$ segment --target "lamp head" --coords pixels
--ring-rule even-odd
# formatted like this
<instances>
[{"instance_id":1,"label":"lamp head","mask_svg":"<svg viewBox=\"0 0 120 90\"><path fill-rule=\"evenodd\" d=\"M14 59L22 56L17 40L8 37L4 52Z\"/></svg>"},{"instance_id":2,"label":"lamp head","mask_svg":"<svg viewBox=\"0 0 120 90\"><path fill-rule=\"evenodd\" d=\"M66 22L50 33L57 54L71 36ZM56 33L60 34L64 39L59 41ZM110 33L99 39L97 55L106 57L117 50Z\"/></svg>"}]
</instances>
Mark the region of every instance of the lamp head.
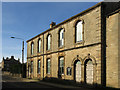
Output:
<instances>
[{"instance_id":1,"label":"lamp head","mask_svg":"<svg viewBox=\"0 0 120 90\"><path fill-rule=\"evenodd\" d=\"M14 38L16 37L12 37L10 38Z\"/></svg>"}]
</instances>

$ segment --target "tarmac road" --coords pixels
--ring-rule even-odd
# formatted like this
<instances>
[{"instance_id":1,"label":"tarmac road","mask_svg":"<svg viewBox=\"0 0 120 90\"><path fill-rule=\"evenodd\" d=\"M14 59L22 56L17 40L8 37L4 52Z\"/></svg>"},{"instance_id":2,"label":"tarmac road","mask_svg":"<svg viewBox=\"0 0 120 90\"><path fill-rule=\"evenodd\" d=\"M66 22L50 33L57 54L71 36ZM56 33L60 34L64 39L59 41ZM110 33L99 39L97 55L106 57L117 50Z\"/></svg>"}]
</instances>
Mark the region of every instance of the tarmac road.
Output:
<instances>
[{"instance_id":1,"label":"tarmac road","mask_svg":"<svg viewBox=\"0 0 120 90\"><path fill-rule=\"evenodd\" d=\"M26 81L19 78L14 78L12 77L7 75L3 75L2 78L3 79L2 84L2 88L54 88L51 86L43 85L38 83L35 81L30 81L26 80Z\"/></svg>"},{"instance_id":2,"label":"tarmac road","mask_svg":"<svg viewBox=\"0 0 120 90\"><path fill-rule=\"evenodd\" d=\"M0 78L1 78L2 76L2 80L0 79L0 82L2 81L2 89L9 89L7 88L12 89L20 89L18 88L23 89L30 89L34 90L35 89L39 89L40 90L40 88L45 89L54 89L55 87L55 90L57 89L58 90L104 90L102 89L107 90L115 90L117 89L103 88L98 88L100 89L96 88L89 88L85 87L87 88L81 87L76 87L68 85L69 86L64 85L60 85L56 83L56 84L44 82L32 79L23 78L13 77L10 75L4 74L0 74ZM0 84L1 86L1 83Z\"/></svg>"},{"instance_id":3,"label":"tarmac road","mask_svg":"<svg viewBox=\"0 0 120 90\"><path fill-rule=\"evenodd\" d=\"M64 88L59 85L55 86L57 85L47 84L42 82L38 82L38 80L34 80L26 79L21 78L13 77L9 75L2 74L2 89L12 88L10 89L14 88L15 90L16 88L20 88L23 89L21 88L26 89L30 89L34 88L32 89L39 88L45 88L43 89L52 88L57 88L57 90L62 90L60 89L64 90L69 89L71 88Z\"/></svg>"}]
</instances>

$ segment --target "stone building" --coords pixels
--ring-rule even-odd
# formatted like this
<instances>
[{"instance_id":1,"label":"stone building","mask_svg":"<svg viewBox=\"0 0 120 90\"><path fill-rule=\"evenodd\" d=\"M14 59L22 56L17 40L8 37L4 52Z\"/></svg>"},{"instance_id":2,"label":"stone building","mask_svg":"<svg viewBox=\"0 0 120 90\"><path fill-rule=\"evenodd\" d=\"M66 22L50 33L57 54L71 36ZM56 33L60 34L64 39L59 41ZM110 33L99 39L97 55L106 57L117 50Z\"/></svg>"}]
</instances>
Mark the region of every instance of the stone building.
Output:
<instances>
[{"instance_id":1,"label":"stone building","mask_svg":"<svg viewBox=\"0 0 120 90\"><path fill-rule=\"evenodd\" d=\"M52 77L64 79L69 80L74 80L77 82L89 84L99 84L103 86L113 87L118 88L120 88L120 64L119 60L120 52L119 53L120 49L118 46L120 46L120 37L119 33L120 21L120 2L111 2L107 3L103 2L100 2L94 6L60 23L56 25L55 21L50 24L50 28L44 32L34 37L27 41L27 77L30 78L37 78L42 79L46 77Z\"/></svg>"},{"instance_id":2,"label":"stone building","mask_svg":"<svg viewBox=\"0 0 120 90\"><path fill-rule=\"evenodd\" d=\"M13 73L21 73L21 65L19 57L17 61L14 57L15 56L11 56L11 58L8 58L7 56L6 60L3 56L3 59L1 63L2 65L1 64L2 70L3 71L5 71Z\"/></svg>"}]
</instances>

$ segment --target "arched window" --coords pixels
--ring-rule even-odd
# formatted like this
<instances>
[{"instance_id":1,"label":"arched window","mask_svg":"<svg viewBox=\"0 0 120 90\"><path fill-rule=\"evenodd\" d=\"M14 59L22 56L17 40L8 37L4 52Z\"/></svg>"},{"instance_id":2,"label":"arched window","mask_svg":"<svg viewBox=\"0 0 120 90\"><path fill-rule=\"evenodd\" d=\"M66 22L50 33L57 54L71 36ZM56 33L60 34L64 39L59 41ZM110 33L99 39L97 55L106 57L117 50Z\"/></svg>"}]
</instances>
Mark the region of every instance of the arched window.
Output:
<instances>
[{"instance_id":1,"label":"arched window","mask_svg":"<svg viewBox=\"0 0 120 90\"><path fill-rule=\"evenodd\" d=\"M82 33L83 29L82 31L83 27L82 21L78 21L76 24L75 28L76 34L75 32L76 36L76 42L78 42L82 41Z\"/></svg>"},{"instance_id":2,"label":"arched window","mask_svg":"<svg viewBox=\"0 0 120 90\"><path fill-rule=\"evenodd\" d=\"M51 46L51 37L50 33L47 37L47 50L50 50Z\"/></svg>"},{"instance_id":3,"label":"arched window","mask_svg":"<svg viewBox=\"0 0 120 90\"><path fill-rule=\"evenodd\" d=\"M41 52L41 39L39 39L38 42L38 52Z\"/></svg>"},{"instance_id":4,"label":"arched window","mask_svg":"<svg viewBox=\"0 0 120 90\"><path fill-rule=\"evenodd\" d=\"M64 29L61 29L59 32L59 47L62 47L64 44Z\"/></svg>"},{"instance_id":5,"label":"arched window","mask_svg":"<svg viewBox=\"0 0 120 90\"><path fill-rule=\"evenodd\" d=\"M32 41L31 46L31 53L33 56L34 47L34 43Z\"/></svg>"}]
</instances>

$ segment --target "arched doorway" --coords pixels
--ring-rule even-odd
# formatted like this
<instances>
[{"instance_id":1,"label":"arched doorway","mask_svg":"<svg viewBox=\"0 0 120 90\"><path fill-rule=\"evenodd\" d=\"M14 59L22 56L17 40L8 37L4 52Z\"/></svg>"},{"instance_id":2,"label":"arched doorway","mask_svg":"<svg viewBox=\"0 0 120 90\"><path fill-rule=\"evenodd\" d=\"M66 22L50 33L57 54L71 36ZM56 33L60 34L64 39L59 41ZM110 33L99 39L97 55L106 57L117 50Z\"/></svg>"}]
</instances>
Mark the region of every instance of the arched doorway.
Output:
<instances>
[{"instance_id":1,"label":"arched doorway","mask_svg":"<svg viewBox=\"0 0 120 90\"><path fill-rule=\"evenodd\" d=\"M78 59L74 64L74 68L75 66L74 71L74 78L76 82L81 82L81 63Z\"/></svg>"},{"instance_id":2,"label":"arched doorway","mask_svg":"<svg viewBox=\"0 0 120 90\"><path fill-rule=\"evenodd\" d=\"M85 65L85 80L87 84L93 84L93 64L91 59L87 59L89 60L86 60Z\"/></svg>"}]
</instances>

